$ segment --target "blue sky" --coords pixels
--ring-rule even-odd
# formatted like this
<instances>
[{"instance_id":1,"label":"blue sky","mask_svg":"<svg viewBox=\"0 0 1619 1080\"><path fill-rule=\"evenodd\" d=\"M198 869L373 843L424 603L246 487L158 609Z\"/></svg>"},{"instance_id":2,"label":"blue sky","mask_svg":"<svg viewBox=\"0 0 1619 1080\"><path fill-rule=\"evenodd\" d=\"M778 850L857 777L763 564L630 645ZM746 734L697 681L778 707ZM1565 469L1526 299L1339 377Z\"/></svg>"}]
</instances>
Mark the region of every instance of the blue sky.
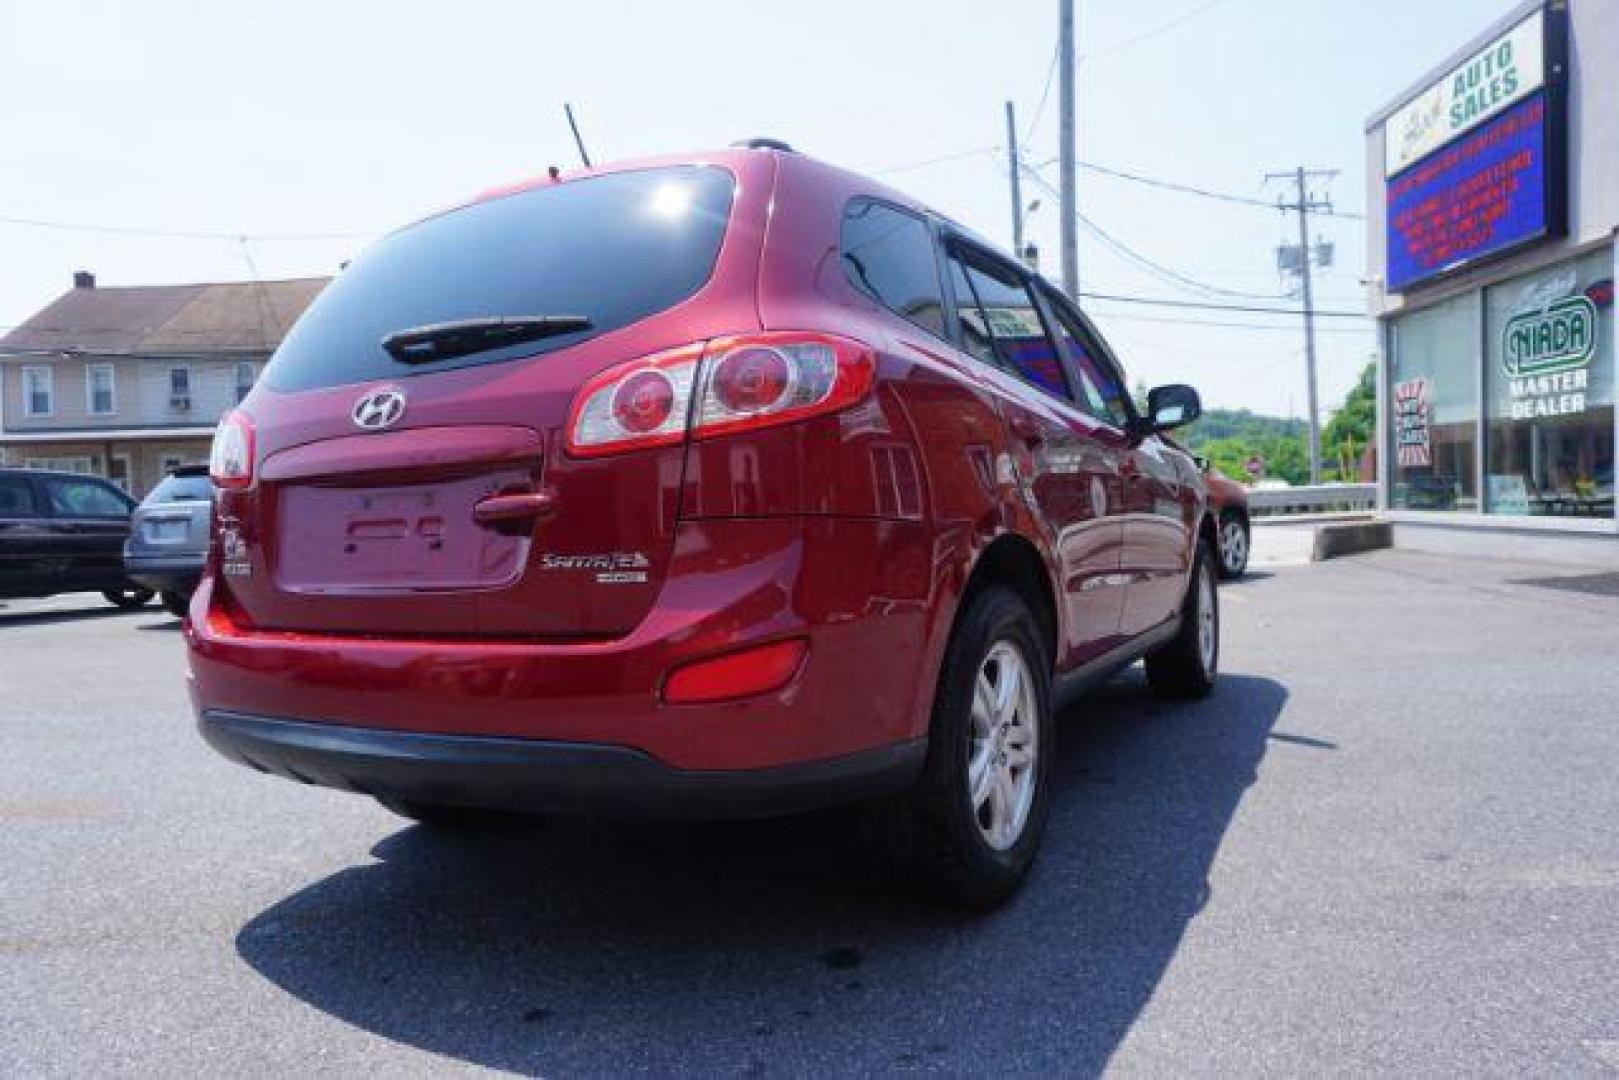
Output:
<instances>
[{"instance_id":1,"label":"blue sky","mask_svg":"<svg viewBox=\"0 0 1619 1080\"><path fill-rule=\"evenodd\" d=\"M991 237L1009 243L1002 101L1013 99L1028 130L1051 64L1057 0L769 3L743 0L595 3L172 2L52 4L2 0L0 98L9 104L0 144L0 217L223 235L178 238L0 224L0 326L18 323L65 288L74 269L91 268L106 285L326 274L371 235L487 187L575 160L560 103L575 103L593 155L605 159L717 145L761 133L897 185ZM1365 204L1363 125L1368 114L1513 5L1506 0L1079 0L1081 160L1239 195L1275 199L1262 174L1303 164L1343 170L1328 189L1338 207L1357 212ZM1210 405L1303 414L1302 334L1294 320L1096 302L1087 305L1136 379L1196 383ZM1152 261L1225 292L1277 295L1273 248L1297 227L1274 210L1209 201L1082 172L1081 209L1101 227ZM1170 285L1081 234L1081 277L1086 290L1197 301L1258 302ZM1323 309L1362 310L1363 223L1319 218L1313 228L1337 245L1337 266L1317 287ZM1368 321L1331 318L1322 337L1322 407L1335 406L1375 346ZM1055 200L1026 184L1025 199L1042 198L1029 227L1055 277L1058 221ZM1034 164L1057 153L1055 81L1025 155ZM1211 322L1265 323L1278 330Z\"/></svg>"}]
</instances>

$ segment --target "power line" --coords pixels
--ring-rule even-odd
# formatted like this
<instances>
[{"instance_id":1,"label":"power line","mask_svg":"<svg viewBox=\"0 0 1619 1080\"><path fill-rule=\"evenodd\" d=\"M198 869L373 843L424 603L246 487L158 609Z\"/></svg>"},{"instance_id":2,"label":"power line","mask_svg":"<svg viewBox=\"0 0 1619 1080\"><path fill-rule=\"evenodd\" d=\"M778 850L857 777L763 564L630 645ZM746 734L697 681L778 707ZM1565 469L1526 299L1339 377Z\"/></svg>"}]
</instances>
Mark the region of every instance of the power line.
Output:
<instances>
[{"instance_id":1,"label":"power line","mask_svg":"<svg viewBox=\"0 0 1619 1080\"><path fill-rule=\"evenodd\" d=\"M1051 60L1048 66L1045 78L1037 104L1022 140L1024 143L1028 143L1042 116L1047 103L1054 75L1057 69L1060 53L1060 45L1054 46Z\"/></svg>"},{"instance_id":2,"label":"power line","mask_svg":"<svg viewBox=\"0 0 1619 1080\"><path fill-rule=\"evenodd\" d=\"M1296 327L1282 324L1268 324L1225 320L1178 318L1096 310L1088 307L1087 312L1099 321L1116 321L1229 329L1296 332ZM1375 332L1376 327L1330 327L1318 328L1317 334L1366 334Z\"/></svg>"},{"instance_id":3,"label":"power line","mask_svg":"<svg viewBox=\"0 0 1619 1080\"><path fill-rule=\"evenodd\" d=\"M1115 302L1184 309L1226 311L1287 316L1297 316L1303 313L1301 308L1284 308L1210 302L1200 302L1176 299L1132 296L1122 294L1081 291L1082 298ZM1369 317L1365 313L1349 311L1318 311L1313 313L1318 317L1365 319Z\"/></svg>"},{"instance_id":4,"label":"power line","mask_svg":"<svg viewBox=\"0 0 1619 1080\"><path fill-rule=\"evenodd\" d=\"M1153 260L1120 241L1076 209L1074 217L1094 235L1123 258L1171 285L1213 295L1229 296L1244 299L1282 299L1274 294L1228 289L1208 284L1186 275ZM1025 167L1025 172L1048 193L1055 194L1049 182L1031 169Z\"/></svg>"},{"instance_id":5,"label":"power line","mask_svg":"<svg viewBox=\"0 0 1619 1080\"><path fill-rule=\"evenodd\" d=\"M1134 173L1112 167L1090 162L1081 162L1080 166L1088 171L1173 192L1198 196L1219 201L1274 210L1275 204L1253 197L1218 191Z\"/></svg>"},{"instance_id":6,"label":"power line","mask_svg":"<svg viewBox=\"0 0 1619 1080\"><path fill-rule=\"evenodd\" d=\"M262 233L111 225L7 215L0 215L0 224L53 230L175 239L239 241L243 237L256 242L362 240L380 235L384 230L362 231ZM1096 173L1167 190L1271 210L1277 209L1276 205L1260 199L1231 194L1143 175L1092 162L1079 161L1078 168ZM1004 148L995 144L873 170L871 176L891 175L983 155L1000 153ZM1334 209L1321 215L1364 221L1364 214ZM1025 171L1034 171L1052 164L1048 161L1037 165L1024 165ZM1042 94L1042 104L1049 93L1050 78Z\"/></svg>"},{"instance_id":7,"label":"power line","mask_svg":"<svg viewBox=\"0 0 1619 1080\"><path fill-rule=\"evenodd\" d=\"M1104 57L1124 50L1166 33L1199 16L1223 2L1225 0L1205 0L1205 2L1174 18L1142 33L1096 50L1080 53L1081 61Z\"/></svg>"},{"instance_id":8,"label":"power line","mask_svg":"<svg viewBox=\"0 0 1619 1080\"><path fill-rule=\"evenodd\" d=\"M6 224L47 229L120 235L132 235L175 239L240 240L244 238L253 241L286 241L363 239L375 236L377 232L291 233L253 233L166 229L135 226L116 226L8 216L0 216L0 224Z\"/></svg>"},{"instance_id":9,"label":"power line","mask_svg":"<svg viewBox=\"0 0 1619 1080\"><path fill-rule=\"evenodd\" d=\"M1245 299L1278 300L1284 298L1277 294L1228 289L1204 283L1156 262L1141 254L1111 235L1083 214L1076 211L1076 217L1086 228L1111 248L1153 275L1172 284L1207 294Z\"/></svg>"},{"instance_id":10,"label":"power line","mask_svg":"<svg viewBox=\"0 0 1619 1080\"><path fill-rule=\"evenodd\" d=\"M983 155L1000 153L1004 148L998 145L982 147L941 156L873 170L869 173L874 176L890 175Z\"/></svg>"},{"instance_id":11,"label":"power line","mask_svg":"<svg viewBox=\"0 0 1619 1080\"><path fill-rule=\"evenodd\" d=\"M1114 178L1174 192L1273 211L1281 210L1277 203L1254 197L1219 191L1128 171L1092 162L1080 161L1076 163L1080 169ZM1364 213L1326 208L1319 208L1311 211L1314 216L1333 217L1364 221ZM1049 167L1055 158L1028 167L1036 170Z\"/></svg>"}]
</instances>

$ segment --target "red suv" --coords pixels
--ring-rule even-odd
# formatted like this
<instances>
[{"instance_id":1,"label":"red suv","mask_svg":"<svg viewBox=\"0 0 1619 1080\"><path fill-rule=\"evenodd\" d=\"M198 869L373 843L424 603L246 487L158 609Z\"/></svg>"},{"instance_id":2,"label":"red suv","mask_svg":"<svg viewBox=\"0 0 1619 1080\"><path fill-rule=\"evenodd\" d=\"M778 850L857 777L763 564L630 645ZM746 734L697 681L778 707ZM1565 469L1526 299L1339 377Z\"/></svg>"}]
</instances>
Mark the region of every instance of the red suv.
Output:
<instances>
[{"instance_id":1,"label":"red suv","mask_svg":"<svg viewBox=\"0 0 1619 1080\"><path fill-rule=\"evenodd\" d=\"M1161 386L1138 416L1113 356L1082 314L1052 287L949 220L878 184L779 147L754 144L716 153L612 165L506 188L391 234L347 267L295 325L248 399L219 425L210 468L219 490L210 563L187 620L192 690L203 736L225 756L264 772L370 795L406 817L460 822L484 809L684 816L766 815L860 800L937 895L984 906L1010 895L1031 862L1045 821L1057 702L1141 657L1156 691L1186 697L1212 689L1218 653L1214 528L1195 464L1156 435L1198 414L1190 387Z\"/></svg>"}]
</instances>

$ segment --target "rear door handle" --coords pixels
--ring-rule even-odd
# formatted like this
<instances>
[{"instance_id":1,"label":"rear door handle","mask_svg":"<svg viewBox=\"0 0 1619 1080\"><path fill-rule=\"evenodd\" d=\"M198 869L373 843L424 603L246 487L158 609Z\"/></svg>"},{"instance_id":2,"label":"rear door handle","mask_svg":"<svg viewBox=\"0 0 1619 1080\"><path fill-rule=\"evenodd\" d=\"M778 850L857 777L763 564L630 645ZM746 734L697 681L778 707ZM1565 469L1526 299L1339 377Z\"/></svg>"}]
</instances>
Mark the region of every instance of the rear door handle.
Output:
<instances>
[{"instance_id":1,"label":"rear door handle","mask_svg":"<svg viewBox=\"0 0 1619 1080\"><path fill-rule=\"evenodd\" d=\"M513 522L550 520L557 512L555 494L550 491L532 492L496 495L485 498L473 506L472 517L477 524L493 526Z\"/></svg>"}]
</instances>

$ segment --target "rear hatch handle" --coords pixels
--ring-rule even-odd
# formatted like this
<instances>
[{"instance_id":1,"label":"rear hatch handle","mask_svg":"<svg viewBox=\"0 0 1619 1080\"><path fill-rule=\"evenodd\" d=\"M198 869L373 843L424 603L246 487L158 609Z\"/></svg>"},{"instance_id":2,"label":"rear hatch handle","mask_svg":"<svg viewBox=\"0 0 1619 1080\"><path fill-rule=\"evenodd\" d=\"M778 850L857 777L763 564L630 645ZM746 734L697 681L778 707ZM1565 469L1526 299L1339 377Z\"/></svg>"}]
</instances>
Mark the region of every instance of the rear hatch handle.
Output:
<instances>
[{"instance_id":1,"label":"rear hatch handle","mask_svg":"<svg viewBox=\"0 0 1619 1080\"><path fill-rule=\"evenodd\" d=\"M474 522L481 526L492 528L499 532L506 533L528 531L523 526L550 520L557 514L556 494L548 489L534 492L508 493L489 496L474 505L472 512Z\"/></svg>"}]
</instances>

